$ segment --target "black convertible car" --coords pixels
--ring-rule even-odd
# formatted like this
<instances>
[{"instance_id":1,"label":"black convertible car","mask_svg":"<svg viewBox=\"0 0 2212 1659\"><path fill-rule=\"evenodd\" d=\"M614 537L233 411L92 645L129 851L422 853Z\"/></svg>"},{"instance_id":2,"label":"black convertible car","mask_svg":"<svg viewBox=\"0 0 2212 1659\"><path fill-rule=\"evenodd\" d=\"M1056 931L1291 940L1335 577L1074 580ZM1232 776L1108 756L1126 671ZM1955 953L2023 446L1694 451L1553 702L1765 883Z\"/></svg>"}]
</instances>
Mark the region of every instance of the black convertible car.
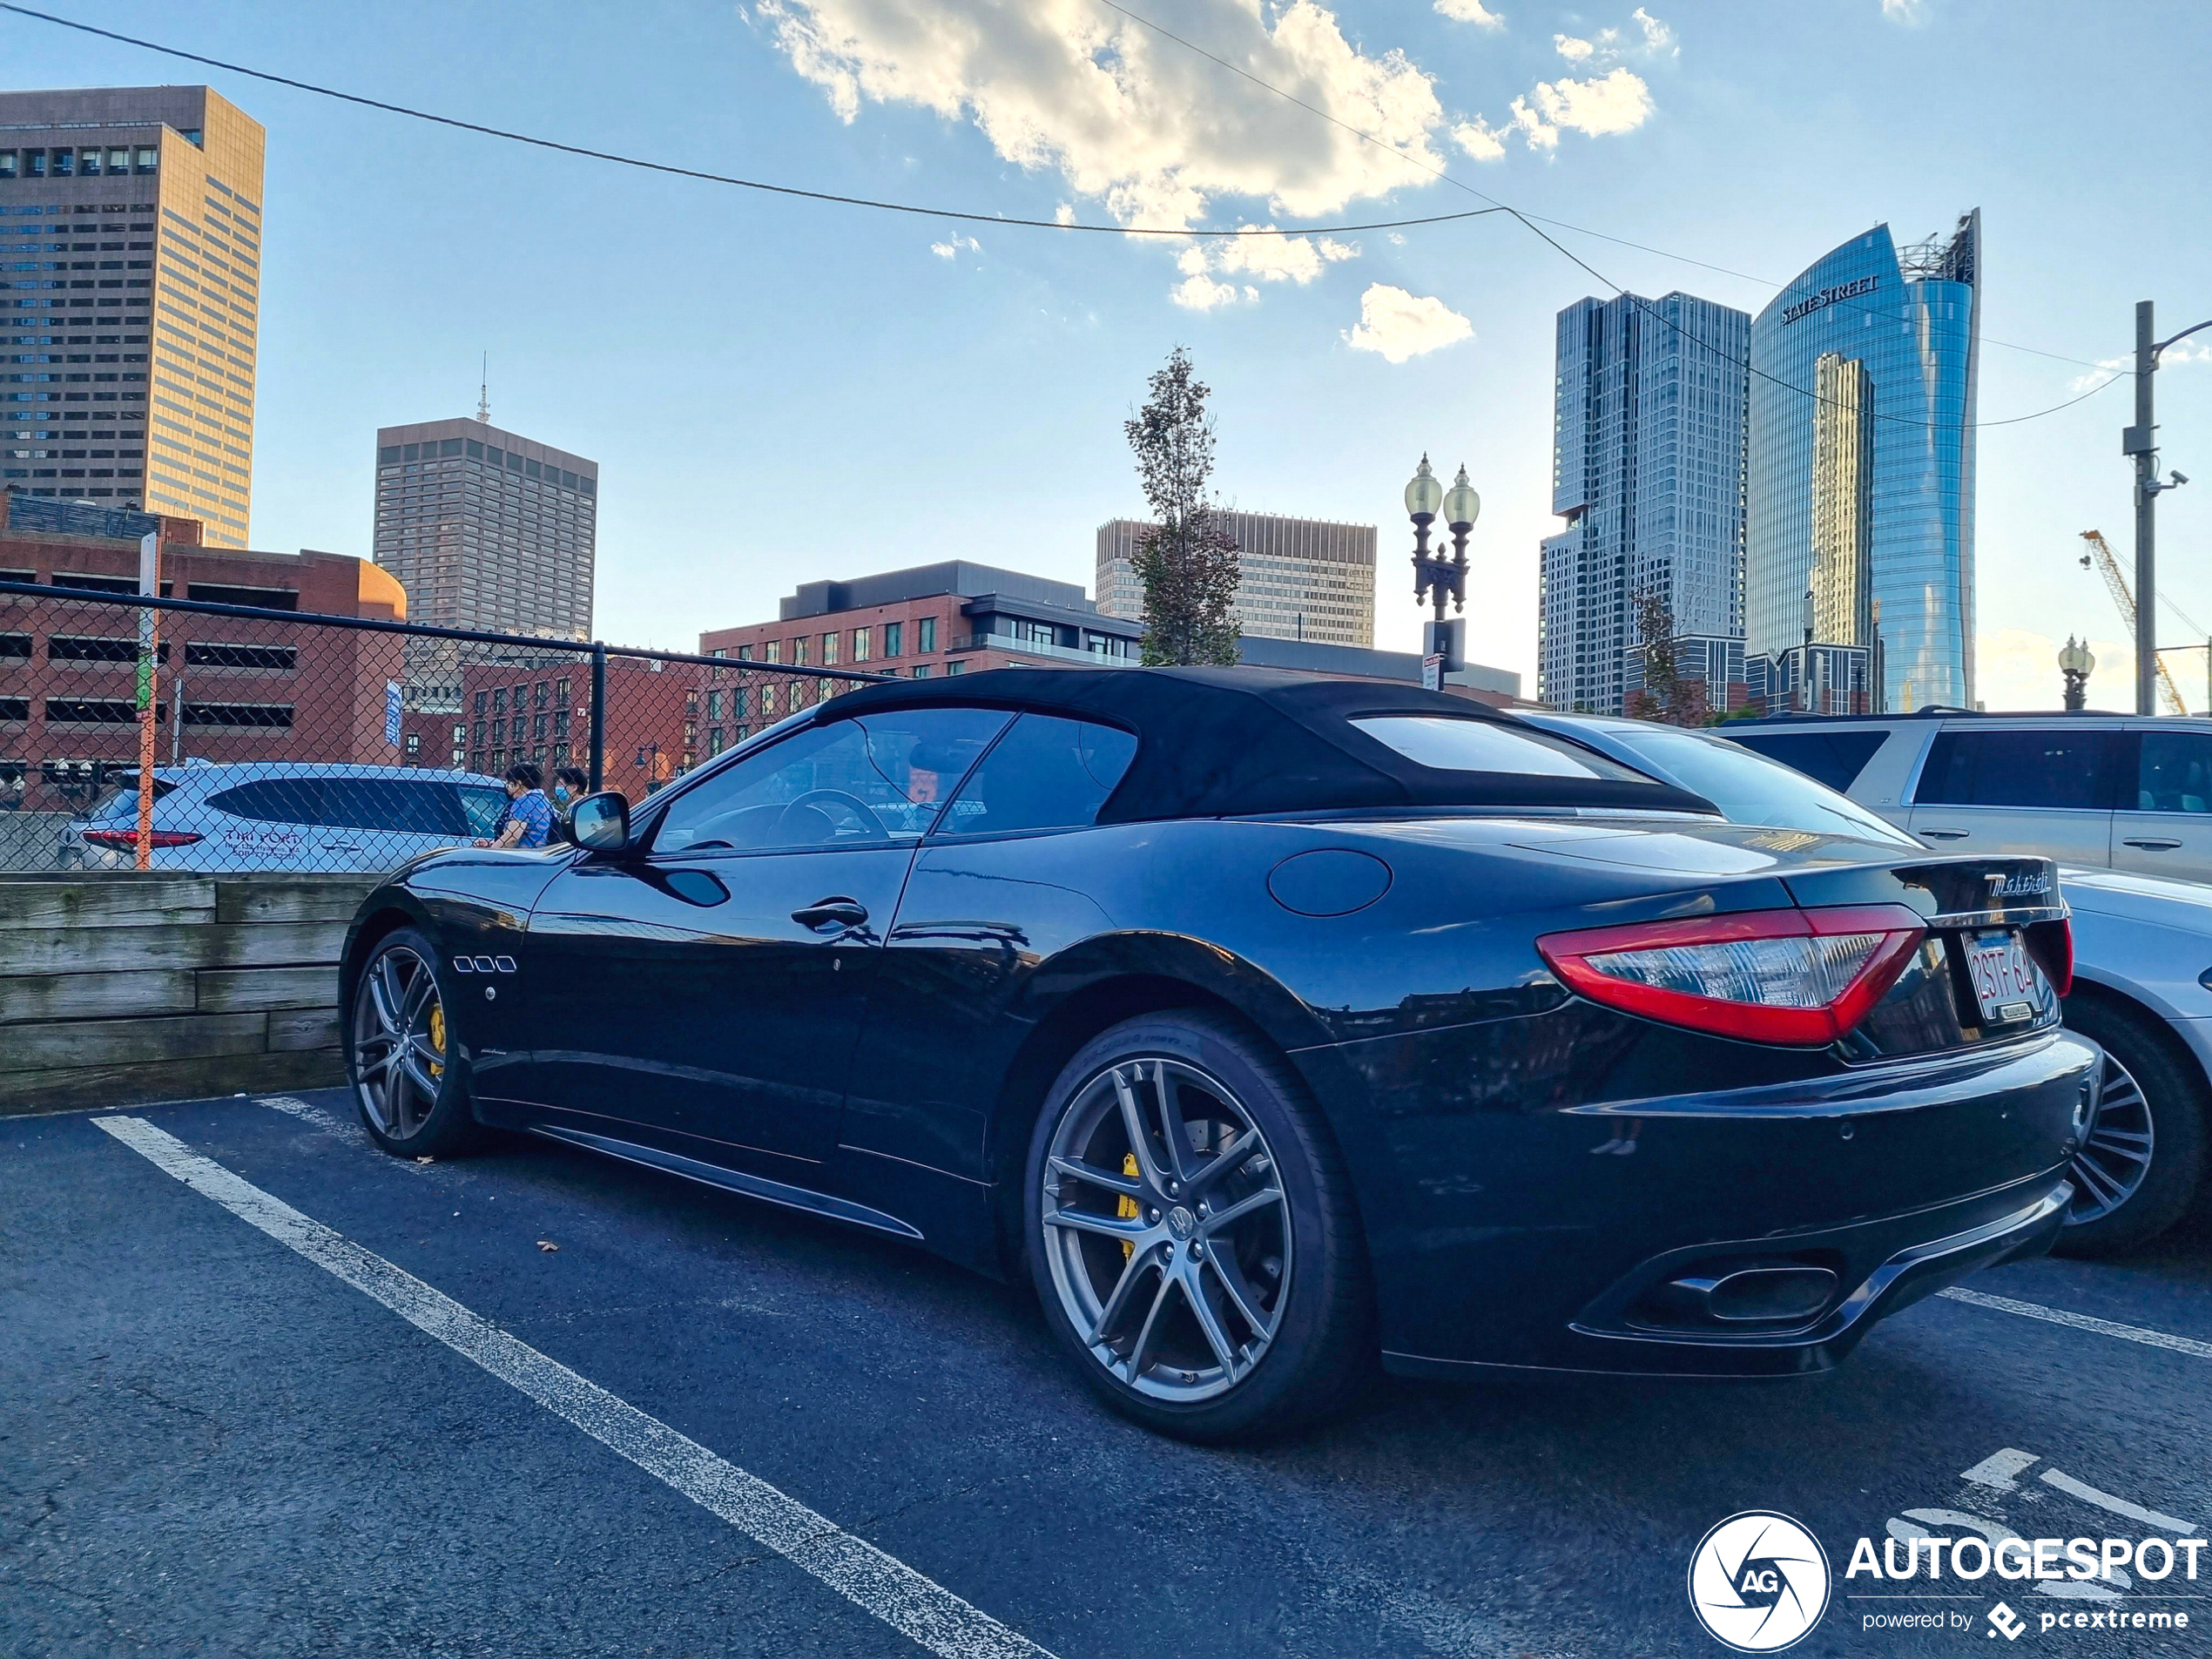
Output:
<instances>
[{"instance_id":1,"label":"black convertible car","mask_svg":"<svg viewBox=\"0 0 2212 1659\"><path fill-rule=\"evenodd\" d=\"M1730 826L1707 801L1506 714L1410 687L1242 670L1016 670L865 686L761 734L637 808L608 793L575 809L575 845L537 853L449 851L415 860L370 894L342 963L348 1065L369 1132L397 1155L451 1151L484 1125L523 1130L913 1242L992 1274L1028 1274L1080 1372L1118 1409L1168 1432L1214 1440L1285 1426L1325 1409L1372 1366L1436 1376L1494 1366L1654 1374L1777 1375L1829 1368L1881 1317L1979 1267L2042 1251L2062 1222L2096 1054L2057 1024L2071 939L2047 860L1931 854L1799 830Z\"/></svg>"}]
</instances>

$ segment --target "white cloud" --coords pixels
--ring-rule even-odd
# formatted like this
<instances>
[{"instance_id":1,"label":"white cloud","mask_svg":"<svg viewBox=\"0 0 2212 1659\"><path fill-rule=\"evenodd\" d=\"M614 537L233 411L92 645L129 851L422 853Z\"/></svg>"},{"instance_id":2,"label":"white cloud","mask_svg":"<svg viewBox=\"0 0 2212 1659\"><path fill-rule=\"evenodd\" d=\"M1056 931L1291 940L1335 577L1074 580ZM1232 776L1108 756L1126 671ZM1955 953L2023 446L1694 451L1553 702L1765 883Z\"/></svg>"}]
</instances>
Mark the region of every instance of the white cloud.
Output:
<instances>
[{"instance_id":1,"label":"white cloud","mask_svg":"<svg viewBox=\"0 0 2212 1659\"><path fill-rule=\"evenodd\" d=\"M1483 118L1476 117L1473 120L1454 125L1452 130L1452 137L1455 144L1470 157L1479 161L1494 161L1504 158L1507 151L1500 133L1512 129L1494 129Z\"/></svg>"},{"instance_id":2,"label":"white cloud","mask_svg":"<svg viewBox=\"0 0 2212 1659\"><path fill-rule=\"evenodd\" d=\"M971 253L980 253L980 243L974 238L954 233L948 240L934 242L930 245L931 252L942 259L952 260L963 249Z\"/></svg>"},{"instance_id":3,"label":"white cloud","mask_svg":"<svg viewBox=\"0 0 2212 1659\"><path fill-rule=\"evenodd\" d=\"M1675 30L1639 5L1631 15L1642 31L1644 53L1650 56L1680 56Z\"/></svg>"},{"instance_id":4,"label":"white cloud","mask_svg":"<svg viewBox=\"0 0 2212 1659\"><path fill-rule=\"evenodd\" d=\"M1923 0L1880 0L1882 14L1887 19L1909 25L1918 24L1923 18Z\"/></svg>"},{"instance_id":5,"label":"white cloud","mask_svg":"<svg viewBox=\"0 0 2212 1659\"><path fill-rule=\"evenodd\" d=\"M2063 689L2056 658L2063 642L2030 629L2005 628L1976 634L1976 697L1992 711L2054 711L2060 706ZM2096 663L2087 685L2090 707L2127 711L2134 705L2133 648L2114 639L2087 640Z\"/></svg>"},{"instance_id":6,"label":"white cloud","mask_svg":"<svg viewBox=\"0 0 2212 1659\"><path fill-rule=\"evenodd\" d=\"M1504 24L1503 17L1488 10L1484 0L1433 0L1433 8L1436 12L1452 20L1467 23L1487 29L1501 29Z\"/></svg>"},{"instance_id":7,"label":"white cloud","mask_svg":"<svg viewBox=\"0 0 2212 1659\"><path fill-rule=\"evenodd\" d=\"M1374 282L1362 294L1360 322L1344 335L1353 348L1377 353L1394 364L1473 337L1471 322L1434 297L1416 296L1401 288Z\"/></svg>"},{"instance_id":8,"label":"white cloud","mask_svg":"<svg viewBox=\"0 0 2212 1659\"><path fill-rule=\"evenodd\" d=\"M1554 47L1560 56L1570 64L1580 64L1592 57L1596 49L1592 41L1556 33L1554 37Z\"/></svg>"},{"instance_id":9,"label":"white cloud","mask_svg":"<svg viewBox=\"0 0 2212 1659\"><path fill-rule=\"evenodd\" d=\"M1521 131L1531 149L1555 149L1561 131L1577 131L1591 136L1615 135L1635 130L1649 118L1655 107L1646 82L1626 68L1615 68L1604 76L1581 80L1565 77L1555 82L1538 82L1526 97L1514 100L1512 126ZM1495 134L1486 127L1482 135L1494 139Z\"/></svg>"},{"instance_id":10,"label":"white cloud","mask_svg":"<svg viewBox=\"0 0 2212 1659\"><path fill-rule=\"evenodd\" d=\"M1084 0L757 0L756 12L799 74L819 86L840 117L852 122L867 103L911 105L975 125L1000 156L1028 170L1056 172L1078 195L1101 199L1123 224L1184 226L1198 221L1214 197L1256 198L1283 216L1312 217L1416 183L1419 175L1381 149ZM1429 137L1445 120L1430 78L1396 50L1372 55L1347 42L1332 15L1312 0L1264 13L1256 0L1209 0L1183 21L1221 56L1430 168L1442 165Z\"/></svg>"},{"instance_id":11,"label":"white cloud","mask_svg":"<svg viewBox=\"0 0 2212 1659\"><path fill-rule=\"evenodd\" d=\"M2115 373L2133 373L2134 363L2133 355L2100 360L2092 370L2074 376L2068 385L2069 392L2079 394L2106 384ZM2212 344L2185 341L2160 354L2159 363L2161 369L2212 362Z\"/></svg>"}]
</instances>

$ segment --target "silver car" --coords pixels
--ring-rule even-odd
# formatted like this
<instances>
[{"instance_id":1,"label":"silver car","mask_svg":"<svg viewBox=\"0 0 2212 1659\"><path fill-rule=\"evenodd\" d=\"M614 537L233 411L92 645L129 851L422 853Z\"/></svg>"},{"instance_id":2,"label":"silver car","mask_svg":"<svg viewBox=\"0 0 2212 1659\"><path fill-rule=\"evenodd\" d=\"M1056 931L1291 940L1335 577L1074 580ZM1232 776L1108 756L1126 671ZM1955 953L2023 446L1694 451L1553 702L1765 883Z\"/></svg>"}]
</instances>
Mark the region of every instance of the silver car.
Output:
<instances>
[{"instance_id":1,"label":"silver car","mask_svg":"<svg viewBox=\"0 0 2212 1659\"><path fill-rule=\"evenodd\" d=\"M1728 723L1729 738L1837 789L1933 847L1965 852L2037 853L2067 865L2195 881L2212 881L2212 718L2142 718L2103 713L1999 714L1929 710L1918 714L1866 717L1785 717Z\"/></svg>"},{"instance_id":2,"label":"silver car","mask_svg":"<svg viewBox=\"0 0 2212 1659\"><path fill-rule=\"evenodd\" d=\"M2203 1189L2212 1088L2212 886L2061 864L2061 887L2074 914L2074 983L2064 1003L2066 1023L2106 1049L2098 1109L2070 1170L2076 1192L2056 1251L2080 1257L2109 1257L2138 1248L2174 1225ZM1529 711L1523 718L1706 796L1732 821L1888 842L1919 851L1923 844L1865 806L1751 748L1718 734L1617 718Z\"/></svg>"},{"instance_id":3,"label":"silver car","mask_svg":"<svg viewBox=\"0 0 2212 1659\"><path fill-rule=\"evenodd\" d=\"M504 787L498 779L464 772L344 764L248 763L155 768L150 863L157 870L193 871L378 872L393 868L421 853L490 835L509 805ZM135 772L123 774L71 829L63 852L69 860L88 868L131 868L136 858L139 783Z\"/></svg>"}]
</instances>

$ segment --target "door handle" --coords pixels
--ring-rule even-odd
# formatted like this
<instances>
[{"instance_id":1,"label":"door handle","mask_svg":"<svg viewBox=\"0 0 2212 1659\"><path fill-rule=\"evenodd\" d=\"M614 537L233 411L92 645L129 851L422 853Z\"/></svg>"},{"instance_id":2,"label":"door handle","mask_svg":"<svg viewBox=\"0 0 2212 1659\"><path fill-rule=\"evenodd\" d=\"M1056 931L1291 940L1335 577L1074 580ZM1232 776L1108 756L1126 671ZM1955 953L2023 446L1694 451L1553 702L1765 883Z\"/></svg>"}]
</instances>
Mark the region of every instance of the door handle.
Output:
<instances>
[{"instance_id":1,"label":"door handle","mask_svg":"<svg viewBox=\"0 0 2212 1659\"><path fill-rule=\"evenodd\" d=\"M1966 838L1969 833L1967 830L1951 828L1923 828L1912 833L1925 838L1947 840Z\"/></svg>"},{"instance_id":2,"label":"door handle","mask_svg":"<svg viewBox=\"0 0 2212 1659\"><path fill-rule=\"evenodd\" d=\"M864 906L848 896L831 896L791 913L792 921L816 932L824 934L859 927L867 922L869 914Z\"/></svg>"},{"instance_id":3,"label":"door handle","mask_svg":"<svg viewBox=\"0 0 2212 1659\"><path fill-rule=\"evenodd\" d=\"M2180 840L2166 838L2125 839L2123 844L2128 846L2150 851L2163 851L2178 849L2182 844Z\"/></svg>"}]
</instances>

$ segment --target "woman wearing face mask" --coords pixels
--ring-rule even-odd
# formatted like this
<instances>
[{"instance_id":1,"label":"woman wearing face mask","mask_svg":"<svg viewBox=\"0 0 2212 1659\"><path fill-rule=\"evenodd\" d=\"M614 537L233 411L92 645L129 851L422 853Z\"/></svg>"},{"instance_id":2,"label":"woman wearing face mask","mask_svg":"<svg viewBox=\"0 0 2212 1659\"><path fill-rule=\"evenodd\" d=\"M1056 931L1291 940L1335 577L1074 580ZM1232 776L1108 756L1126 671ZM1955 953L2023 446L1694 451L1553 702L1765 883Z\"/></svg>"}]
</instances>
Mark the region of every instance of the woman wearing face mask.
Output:
<instances>
[{"instance_id":1,"label":"woman wearing face mask","mask_svg":"<svg viewBox=\"0 0 2212 1659\"><path fill-rule=\"evenodd\" d=\"M570 816L575 804L589 789L588 775L580 768L570 765L556 769L550 795L555 813L554 840L573 843Z\"/></svg>"}]
</instances>

